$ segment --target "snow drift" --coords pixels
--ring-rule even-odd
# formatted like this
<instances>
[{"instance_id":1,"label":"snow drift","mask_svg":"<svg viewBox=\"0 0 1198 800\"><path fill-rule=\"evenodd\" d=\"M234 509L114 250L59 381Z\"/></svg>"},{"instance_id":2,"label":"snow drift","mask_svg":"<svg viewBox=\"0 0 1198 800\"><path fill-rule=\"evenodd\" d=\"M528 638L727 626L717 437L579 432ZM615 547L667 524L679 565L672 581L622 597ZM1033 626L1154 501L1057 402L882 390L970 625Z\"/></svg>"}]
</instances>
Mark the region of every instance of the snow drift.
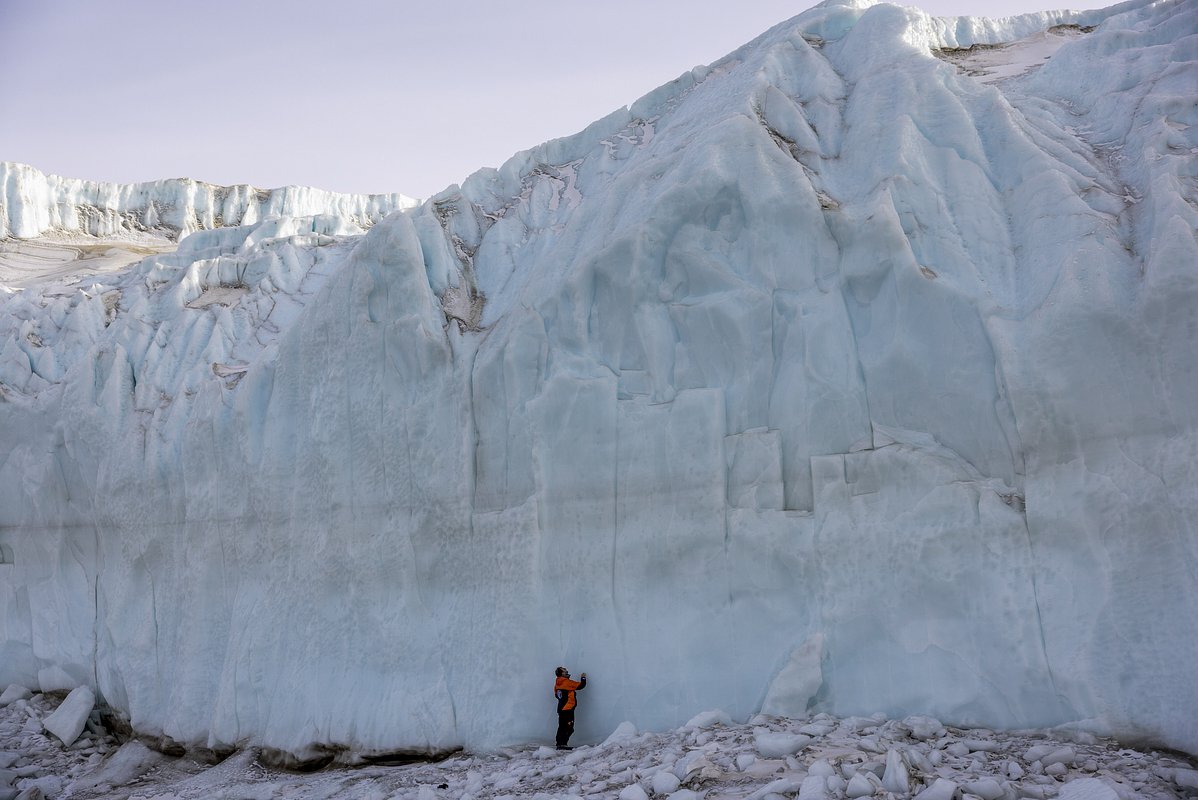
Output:
<instances>
[{"instance_id":1,"label":"snow drift","mask_svg":"<svg viewBox=\"0 0 1198 800\"><path fill-rule=\"evenodd\" d=\"M53 689L89 684L139 730L203 748L253 741L303 757L332 749L428 751L544 738L550 733L552 666L588 670L578 738L598 741L623 720L663 730L717 706L741 721L753 713L925 713L956 724L1021 727L1069 723L1198 752L1198 554L1196 302L1198 11L1191 3L1138 1L1101 12L947 21L895 6L829 2L777 27L715 65L693 71L577 134L530 150L356 236L336 217L289 218L190 235L177 251L85 285L48 284L11 295L0 318L0 571L0 679ZM1061 24L1080 27L1042 67L991 86L937 56L939 49L1008 42Z\"/></svg>"}]
</instances>

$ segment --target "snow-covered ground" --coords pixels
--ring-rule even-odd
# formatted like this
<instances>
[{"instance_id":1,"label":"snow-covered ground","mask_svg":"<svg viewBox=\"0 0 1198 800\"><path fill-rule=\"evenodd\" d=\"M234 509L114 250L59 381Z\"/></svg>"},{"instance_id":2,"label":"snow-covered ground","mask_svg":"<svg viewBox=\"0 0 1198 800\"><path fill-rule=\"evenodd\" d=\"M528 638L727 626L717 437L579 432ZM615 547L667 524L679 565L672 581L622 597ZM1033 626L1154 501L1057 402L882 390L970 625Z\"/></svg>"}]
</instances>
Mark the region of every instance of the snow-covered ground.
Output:
<instances>
[{"instance_id":1,"label":"snow-covered ground","mask_svg":"<svg viewBox=\"0 0 1198 800\"><path fill-rule=\"evenodd\" d=\"M43 726L62 698L39 694L0 707L0 799L18 792L27 800L36 788L47 798L143 800L487 800L491 798L557 798L706 800L810 800L869 797L934 800L1016 800L1022 798L1073 800L1143 800L1198 796L1198 769L1175 753L1139 750L1072 730L1004 731L950 728L927 716L888 721L885 716L838 718L823 714L799 719L759 716L745 724L734 724L721 712L704 712L676 731L639 733L630 723L620 726L603 743L563 752L537 744L477 754L459 752L434 762L335 764L305 774L278 768L253 748L204 760L181 754L167 755L105 729L98 711L87 717L82 734L67 746Z\"/></svg>"}]
</instances>

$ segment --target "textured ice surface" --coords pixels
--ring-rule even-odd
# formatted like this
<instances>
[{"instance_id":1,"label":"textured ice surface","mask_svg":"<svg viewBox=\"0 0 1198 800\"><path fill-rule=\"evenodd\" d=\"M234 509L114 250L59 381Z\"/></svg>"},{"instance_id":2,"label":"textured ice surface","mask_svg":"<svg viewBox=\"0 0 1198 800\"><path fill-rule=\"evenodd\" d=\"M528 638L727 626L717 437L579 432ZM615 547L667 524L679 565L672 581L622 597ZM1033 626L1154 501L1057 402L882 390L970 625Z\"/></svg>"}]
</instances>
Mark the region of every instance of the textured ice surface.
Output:
<instances>
[{"instance_id":1,"label":"textured ice surface","mask_svg":"<svg viewBox=\"0 0 1198 800\"><path fill-rule=\"evenodd\" d=\"M80 286L51 282L8 295L0 312L0 537L0 679L54 690L90 684L140 732L214 750L250 741L314 761L337 752L431 751L533 740L552 726L551 667L562 662L591 675L577 741L598 742L625 719L642 729L669 729L715 706L744 721L769 701L813 712L928 714L946 723L1010 728L1064 724L1198 750L1198 582L1196 275L1195 5L1135 2L1103 12L1039 14L994 21L932 19L916 10L860 3L822 5L567 138L546 143L359 234L340 216L292 217L189 235L177 250ZM932 52L1016 40L1064 23L1098 27L1064 41L1040 69L987 85Z\"/></svg>"}]
</instances>

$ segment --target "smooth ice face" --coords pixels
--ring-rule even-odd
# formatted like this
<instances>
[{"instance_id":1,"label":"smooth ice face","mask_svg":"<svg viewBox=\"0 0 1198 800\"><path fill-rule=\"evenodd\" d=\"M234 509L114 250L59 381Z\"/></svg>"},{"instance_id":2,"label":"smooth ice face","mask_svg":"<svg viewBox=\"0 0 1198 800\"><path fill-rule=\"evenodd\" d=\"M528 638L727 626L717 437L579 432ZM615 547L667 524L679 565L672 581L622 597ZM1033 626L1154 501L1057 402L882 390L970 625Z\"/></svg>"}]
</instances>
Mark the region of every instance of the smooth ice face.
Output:
<instances>
[{"instance_id":1,"label":"smooth ice face","mask_svg":"<svg viewBox=\"0 0 1198 800\"><path fill-rule=\"evenodd\" d=\"M1170 2L989 21L932 19L913 9L855 3L822 5L567 138L536 147L360 234L342 216L291 217L188 236L178 248L81 288L49 283L9 295L0 318L0 545L11 551L0 588L0 680L60 689L90 683L141 731L211 748L251 741L313 759L333 748L419 751L544 739L552 730L551 667L586 670L577 737L598 742L625 719L642 729L669 729L712 707L744 720L756 711L927 714L947 723L1024 728L1071 722L1198 752L1198 691L1184 666L1198 659L1195 535L1198 363L1192 344L1198 199L1193 188L1196 8ZM945 51L1038 36L1059 24L1078 25L1039 69L984 82L1004 51Z\"/></svg>"}]
</instances>

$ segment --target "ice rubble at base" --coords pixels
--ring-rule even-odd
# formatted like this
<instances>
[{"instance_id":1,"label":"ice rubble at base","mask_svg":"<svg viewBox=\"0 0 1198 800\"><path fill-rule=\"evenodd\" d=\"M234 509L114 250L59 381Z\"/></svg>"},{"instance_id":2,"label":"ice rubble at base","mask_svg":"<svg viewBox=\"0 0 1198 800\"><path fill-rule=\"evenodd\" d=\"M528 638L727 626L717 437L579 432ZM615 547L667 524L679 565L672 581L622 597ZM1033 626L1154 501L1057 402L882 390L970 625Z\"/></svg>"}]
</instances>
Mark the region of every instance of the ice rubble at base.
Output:
<instances>
[{"instance_id":1,"label":"ice rubble at base","mask_svg":"<svg viewBox=\"0 0 1198 800\"><path fill-rule=\"evenodd\" d=\"M360 764L353 768L333 766L302 774L278 769L252 749L213 762L157 752L141 741L105 731L101 717L90 715L84 737L67 749L42 731L58 700L40 694L0 709L0 800L22 791L85 800L96 797L136 800L184 800L220 798L338 798L342 800L486 800L493 798L592 798L596 800L696 800L706 797L745 800L832 800L874 796L903 800L1009 800L1053 797L1063 800L1147 800L1198 795L1198 769L1169 753L1136 751L1074 731L1026 731L1005 733L949 728L926 716L887 721L883 716L838 718L824 714L796 719L760 716L738 726L720 711L702 713L677 730L647 734L625 721L602 744L563 754L545 746L530 745L483 754L455 754L442 761L393 766Z\"/></svg>"},{"instance_id":2,"label":"ice rubble at base","mask_svg":"<svg viewBox=\"0 0 1198 800\"><path fill-rule=\"evenodd\" d=\"M1018 727L1067 723L1198 752L1198 692L1185 665L1198 661L1197 537L1198 365L1192 346L1196 216L1193 4L1133 2L1107 11L943 22L897 6L831 2L783 24L711 67L695 70L576 135L525 152L352 239L337 218L317 217L193 234L179 250L85 287L43 286L10 296L0 318L0 545L10 552L0 593L0 678L54 690L89 684L143 734L214 749L255 742L305 759L347 747L362 753L481 748L534 739L552 726L545 679L552 664L582 664L594 677L578 739L596 742L623 720L660 731L716 706L740 721L756 713L928 713L955 724ZM1029 75L984 86L929 50L1010 39L1060 24L1099 25Z\"/></svg>"}]
</instances>

